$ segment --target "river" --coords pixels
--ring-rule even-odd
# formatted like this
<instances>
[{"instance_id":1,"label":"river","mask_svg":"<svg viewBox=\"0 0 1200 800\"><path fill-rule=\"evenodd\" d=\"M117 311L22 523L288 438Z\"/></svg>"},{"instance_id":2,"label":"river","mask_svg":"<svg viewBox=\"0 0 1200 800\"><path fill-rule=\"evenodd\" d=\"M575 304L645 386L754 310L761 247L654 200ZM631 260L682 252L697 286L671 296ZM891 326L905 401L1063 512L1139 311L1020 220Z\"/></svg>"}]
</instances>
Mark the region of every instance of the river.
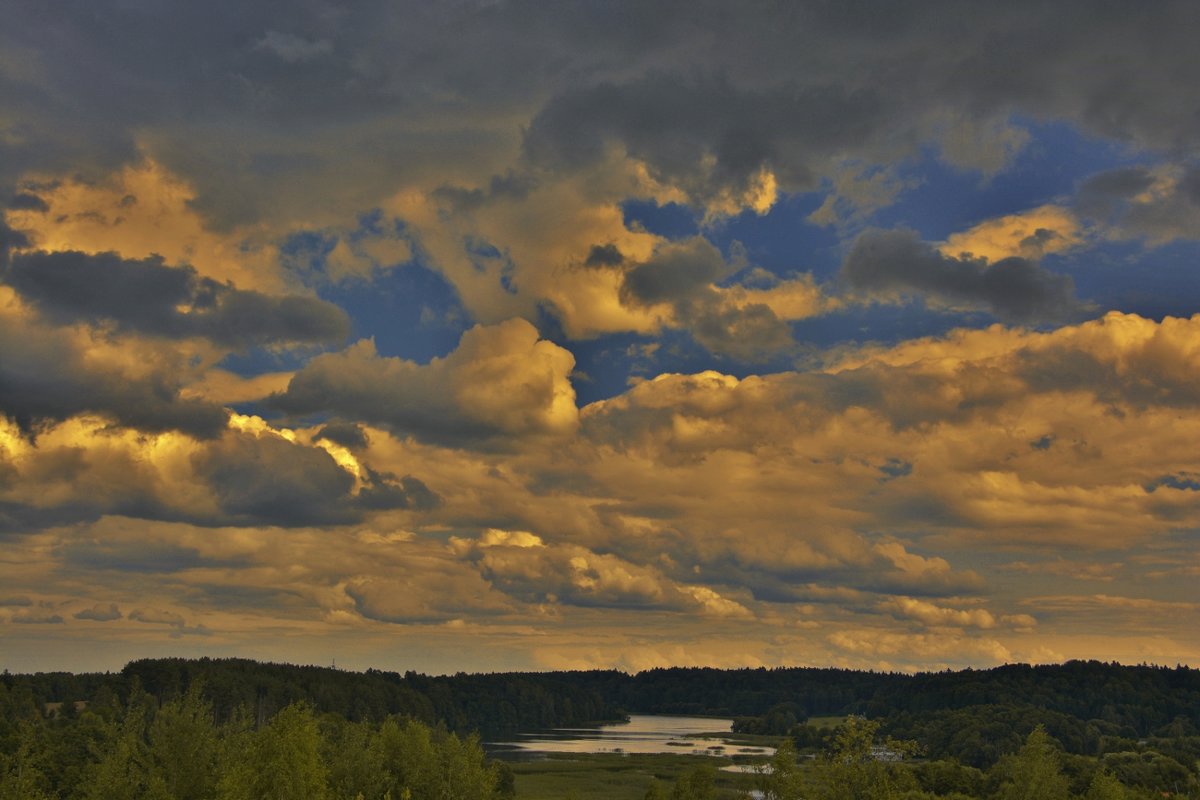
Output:
<instances>
[{"instance_id":1,"label":"river","mask_svg":"<svg viewBox=\"0 0 1200 800\"><path fill-rule=\"evenodd\" d=\"M732 719L634 714L626 722L582 728L568 728L522 734L514 741L489 743L487 748L494 756L511 760L543 757L551 753L673 754L724 757L738 756L768 758L775 752L773 748L742 745L731 741L723 735L732 733Z\"/></svg>"}]
</instances>

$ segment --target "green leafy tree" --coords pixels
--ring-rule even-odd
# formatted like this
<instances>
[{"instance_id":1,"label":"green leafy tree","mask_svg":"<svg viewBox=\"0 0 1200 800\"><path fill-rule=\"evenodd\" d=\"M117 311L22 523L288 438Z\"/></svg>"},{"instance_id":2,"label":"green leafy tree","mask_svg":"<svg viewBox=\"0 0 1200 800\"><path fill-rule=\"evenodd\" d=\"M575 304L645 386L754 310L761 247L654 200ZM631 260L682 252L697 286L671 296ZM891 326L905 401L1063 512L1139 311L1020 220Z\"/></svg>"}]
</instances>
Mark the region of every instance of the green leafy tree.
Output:
<instances>
[{"instance_id":1,"label":"green leafy tree","mask_svg":"<svg viewBox=\"0 0 1200 800\"><path fill-rule=\"evenodd\" d=\"M444 734L438 743L440 770L442 777L442 797L457 800L488 800L494 797L497 781L497 771L488 764L477 733L462 739L454 734Z\"/></svg>"},{"instance_id":2,"label":"green leafy tree","mask_svg":"<svg viewBox=\"0 0 1200 800\"><path fill-rule=\"evenodd\" d=\"M1094 776L1085 795L1085 800L1127 800L1131 797L1129 790L1110 772L1106 770L1098 770Z\"/></svg>"},{"instance_id":3,"label":"green leafy tree","mask_svg":"<svg viewBox=\"0 0 1200 800\"><path fill-rule=\"evenodd\" d=\"M147 800L168 797L157 784L151 788L148 751L145 740L146 722L146 706L137 699L131 701L119 728L114 727L113 733L96 754L97 758L85 772L86 777L79 794L86 800Z\"/></svg>"},{"instance_id":4,"label":"green leafy tree","mask_svg":"<svg viewBox=\"0 0 1200 800\"><path fill-rule=\"evenodd\" d=\"M915 752L917 748L914 742L886 739L880 746L875 743L881 723L877 720L868 720L862 717L852 716L836 732L832 745L816 768L817 779L813 788L816 796L830 800L892 800L905 792L918 790L912 771L899 767L898 760Z\"/></svg>"},{"instance_id":5,"label":"green leafy tree","mask_svg":"<svg viewBox=\"0 0 1200 800\"><path fill-rule=\"evenodd\" d=\"M387 790L387 776L379 749L371 746L375 733L372 724L365 722L354 723L336 715L322 715L319 723L322 735L322 756L329 769L328 779L332 796L339 799L361 797L371 800L383 798Z\"/></svg>"},{"instance_id":6,"label":"green leafy tree","mask_svg":"<svg viewBox=\"0 0 1200 800\"><path fill-rule=\"evenodd\" d=\"M242 758L227 751L225 769L218 784L218 797L222 800L323 800L327 797L326 768L320 756L321 745L317 722L310 707L304 704L293 704L283 709L264 727L248 735L238 731L232 741L235 747L244 747Z\"/></svg>"},{"instance_id":7,"label":"green leafy tree","mask_svg":"<svg viewBox=\"0 0 1200 800\"><path fill-rule=\"evenodd\" d=\"M670 800L715 800L716 794L715 782L716 778L716 769L709 764L700 764L677 778L670 795Z\"/></svg>"},{"instance_id":8,"label":"green leafy tree","mask_svg":"<svg viewBox=\"0 0 1200 800\"><path fill-rule=\"evenodd\" d=\"M1062 770L1060 753L1056 743L1047 733L1044 727L1039 725L1029 735L1025 743L1017 754L1001 762L999 766L1007 777L998 794L999 800L1065 800L1069 797L1068 782Z\"/></svg>"},{"instance_id":9,"label":"green leafy tree","mask_svg":"<svg viewBox=\"0 0 1200 800\"><path fill-rule=\"evenodd\" d=\"M662 783L656 779L652 779L648 786L643 796L643 800L669 800L669 793Z\"/></svg>"},{"instance_id":10,"label":"green leafy tree","mask_svg":"<svg viewBox=\"0 0 1200 800\"><path fill-rule=\"evenodd\" d=\"M8 755L0 754L0 800L50 800L49 783L39 764L39 756L44 750L38 736L39 731L32 722L24 722L18 726L15 734L18 743L15 751Z\"/></svg>"},{"instance_id":11,"label":"green leafy tree","mask_svg":"<svg viewBox=\"0 0 1200 800\"><path fill-rule=\"evenodd\" d=\"M440 778L437 755L430 728L414 720L401 721L390 717L381 726L372 744L383 767L385 778L385 790L395 798L401 798L406 790L416 800L438 797Z\"/></svg>"},{"instance_id":12,"label":"green leafy tree","mask_svg":"<svg viewBox=\"0 0 1200 800\"><path fill-rule=\"evenodd\" d=\"M212 705L204 698L201 685L197 682L192 684L186 694L164 704L155 715L148 732L151 785L173 800L206 800L214 795L217 779L217 764L219 748L218 732L214 724Z\"/></svg>"},{"instance_id":13,"label":"green leafy tree","mask_svg":"<svg viewBox=\"0 0 1200 800\"><path fill-rule=\"evenodd\" d=\"M769 764L759 773L756 782L756 788L762 793L764 800L798 800L804 796L803 776L798 766L795 747L790 739L785 739L779 745Z\"/></svg>"}]
</instances>

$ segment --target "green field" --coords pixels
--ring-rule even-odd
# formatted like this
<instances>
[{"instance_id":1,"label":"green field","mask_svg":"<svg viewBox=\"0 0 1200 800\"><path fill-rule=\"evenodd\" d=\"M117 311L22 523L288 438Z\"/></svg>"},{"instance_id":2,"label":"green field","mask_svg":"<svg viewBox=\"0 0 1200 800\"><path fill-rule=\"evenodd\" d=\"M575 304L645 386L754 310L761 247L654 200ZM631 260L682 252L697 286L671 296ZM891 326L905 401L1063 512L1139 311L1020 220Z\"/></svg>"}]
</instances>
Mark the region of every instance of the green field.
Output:
<instances>
[{"instance_id":1,"label":"green field","mask_svg":"<svg viewBox=\"0 0 1200 800\"><path fill-rule=\"evenodd\" d=\"M533 761L512 763L518 800L641 800L652 780L656 779L669 788L676 778L699 764L710 763L718 767L732 764L732 760L667 754L638 755L632 754L571 754ZM716 782L721 800L731 800L753 785L754 775L720 772Z\"/></svg>"},{"instance_id":2,"label":"green field","mask_svg":"<svg viewBox=\"0 0 1200 800\"><path fill-rule=\"evenodd\" d=\"M833 729L844 724L847 720L847 716L817 716L811 717L807 720L807 724L816 728L829 729Z\"/></svg>"}]
</instances>

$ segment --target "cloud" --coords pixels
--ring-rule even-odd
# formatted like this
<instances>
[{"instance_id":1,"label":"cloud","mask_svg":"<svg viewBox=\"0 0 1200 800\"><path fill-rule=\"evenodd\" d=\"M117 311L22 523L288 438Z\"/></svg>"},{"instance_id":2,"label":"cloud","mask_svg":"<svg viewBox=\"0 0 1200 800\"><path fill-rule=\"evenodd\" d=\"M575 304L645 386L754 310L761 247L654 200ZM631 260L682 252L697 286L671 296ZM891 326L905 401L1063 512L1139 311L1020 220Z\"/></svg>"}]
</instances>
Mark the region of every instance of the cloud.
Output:
<instances>
[{"instance_id":1,"label":"cloud","mask_svg":"<svg viewBox=\"0 0 1200 800\"><path fill-rule=\"evenodd\" d=\"M12 197L8 202L7 207L12 210L41 212L42 213L49 211L49 205L42 198L35 194L27 192L19 192Z\"/></svg>"},{"instance_id":2,"label":"cloud","mask_svg":"<svg viewBox=\"0 0 1200 800\"><path fill-rule=\"evenodd\" d=\"M1083 240L1080 222L1069 209L1053 205L1045 205L1026 211L985 220L964 231L952 234L937 249L944 255L951 258L958 257L965 260L971 257L982 258L991 264L1012 256L1035 262L1046 254L1063 252L1082 245Z\"/></svg>"},{"instance_id":3,"label":"cloud","mask_svg":"<svg viewBox=\"0 0 1200 800\"><path fill-rule=\"evenodd\" d=\"M729 262L706 238L695 236L679 241L662 243L645 261L633 262L622 257L606 265L597 260L595 247L589 255L593 267L610 266L621 269L621 301L628 306L651 308L660 313L666 325L688 331L697 342L714 354L755 362L781 354L796 346L788 321L818 315L835 306L837 302L827 297L808 275L781 281L773 278L768 286L738 284L724 285L731 276L747 267L741 246L735 245Z\"/></svg>"},{"instance_id":4,"label":"cloud","mask_svg":"<svg viewBox=\"0 0 1200 800\"><path fill-rule=\"evenodd\" d=\"M129 612L128 619L132 621L153 625L163 625L172 629L172 638L183 635L195 635L206 636L211 635L211 631L203 625L189 625L185 617L176 612L163 609L145 608L138 608Z\"/></svg>"},{"instance_id":5,"label":"cloud","mask_svg":"<svg viewBox=\"0 0 1200 800\"><path fill-rule=\"evenodd\" d=\"M16 624L29 625L61 624L65 621L60 614L39 610L23 610L15 613L9 617L9 621Z\"/></svg>"},{"instance_id":6,"label":"cloud","mask_svg":"<svg viewBox=\"0 0 1200 800\"><path fill-rule=\"evenodd\" d=\"M426 440L454 444L481 444L519 437L569 435L577 425L575 394L569 378L575 360L567 350L540 338L533 325L518 319L492 326L477 326L465 332L456 351L427 365L378 355L372 341L364 340L339 353L317 356L293 377L286 392L273 396L269 402L290 414L311 414L325 411L387 427L396 432Z\"/></svg>"},{"instance_id":7,"label":"cloud","mask_svg":"<svg viewBox=\"0 0 1200 800\"><path fill-rule=\"evenodd\" d=\"M1073 283L1070 277L1049 272L1026 258L1011 256L989 264L971 259L945 256L907 230L882 231L877 230L860 234L838 273L851 289L876 297L889 298L917 295L952 306L983 307L1000 317L1020 321L1059 320L1079 314L1084 308L1073 296Z\"/></svg>"},{"instance_id":8,"label":"cloud","mask_svg":"<svg viewBox=\"0 0 1200 800\"><path fill-rule=\"evenodd\" d=\"M296 63L310 61L332 53L332 44L325 39L312 41L296 35L273 30L269 30L255 46L255 49L268 51L288 63Z\"/></svg>"},{"instance_id":9,"label":"cloud","mask_svg":"<svg viewBox=\"0 0 1200 800\"><path fill-rule=\"evenodd\" d=\"M656 250L651 258L627 269L623 274L622 297L629 302L650 305L684 299L728 276L738 269L737 265L727 264L721 253L703 237L696 236L680 242L667 243Z\"/></svg>"},{"instance_id":10,"label":"cloud","mask_svg":"<svg viewBox=\"0 0 1200 800\"><path fill-rule=\"evenodd\" d=\"M205 337L220 346L236 348L288 342L319 343L341 341L349 334L349 319L339 307L314 298L298 296L273 297L253 291L243 291L200 276L190 266L170 267L159 256L140 260L123 259L112 253L93 255L72 251L17 253L2 278L48 319L63 325L81 321L96 324L109 323L118 331L170 338Z\"/></svg>"},{"instance_id":11,"label":"cloud","mask_svg":"<svg viewBox=\"0 0 1200 800\"><path fill-rule=\"evenodd\" d=\"M484 577L500 590L527 603L564 604L585 607L694 611L717 617L751 617L751 612L742 605L721 595L709 587L677 584L652 567L635 564L610 554L599 554L575 545L548 545L526 532L509 532L492 530L476 541L451 539L452 548L476 563Z\"/></svg>"},{"instance_id":12,"label":"cloud","mask_svg":"<svg viewBox=\"0 0 1200 800\"><path fill-rule=\"evenodd\" d=\"M474 570L464 565L429 557L418 557L410 562L404 575L385 575L359 578L349 582L345 590L358 613L369 619L396 624L433 624L459 619L475 619L509 615L516 611L514 604L502 594L496 591Z\"/></svg>"},{"instance_id":13,"label":"cloud","mask_svg":"<svg viewBox=\"0 0 1200 800\"><path fill-rule=\"evenodd\" d=\"M302 440L290 431L275 430L256 418L234 416L234 427L213 440L198 440L178 434L112 430L101 420L76 419L42 428L35 442L21 435L15 426L0 428L0 441L12 456L12 472L0 490L0 526L23 532L111 515L166 521L185 521L204 526L241 525L324 526L357 522L374 513L408 511L419 513L438 507L440 496L418 478L375 469L335 444Z\"/></svg>"},{"instance_id":14,"label":"cloud","mask_svg":"<svg viewBox=\"0 0 1200 800\"><path fill-rule=\"evenodd\" d=\"M123 615L115 603L111 603L106 606L100 602L89 608L76 612L73 617L80 620L89 620L103 622L121 619Z\"/></svg>"},{"instance_id":15,"label":"cloud","mask_svg":"<svg viewBox=\"0 0 1200 800\"><path fill-rule=\"evenodd\" d=\"M358 3L350 15L319 5L94 3L84 13L25 4L0 34L6 121L0 127L0 259L0 523L9 556L0 566L5 591L67 617L136 591L146 623L19 630L22 643L94 631L114 653L206 620L232 651L327 661L330 646L363 654L403 651L419 668L460 669L464 651L492 664L832 663L902 669L1035 657L1200 656L1200 641L1177 623L1190 609L1092 599L1087 613L1021 605L1022 598L1058 598L1053 581L1110 578L1108 598L1138 595L1119 581L1154 581L1156 603L1188 599L1200 398L1197 320L1122 315L1048 328L1092 314L1053 264L1065 263L1091 297L1121 274L1151 275L1136 291L1176 287L1199 225L1194 92L1196 5L1007 2L973 8L969 23L952 3L798 3L787 9L646 3ZM384 337L310 359L317 346L341 342L348 320L313 291L358 311L403 283L398 264L437 275L473 327L454 352L424 364L409 358L428 342ZM887 344L905 332L988 318L1039 328L996 325ZM648 379L618 387L608 355L634 352ZM573 349L605 400L576 408ZM269 422L228 410L267 399L290 416ZM687 218L678 232L661 233L640 207ZM885 340L818 351L829 338ZM1134 163L1078 182L1079 171ZM922 232L874 231L905 220ZM695 374L654 374L655 363Z\"/></svg>"},{"instance_id":16,"label":"cloud","mask_svg":"<svg viewBox=\"0 0 1200 800\"><path fill-rule=\"evenodd\" d=\"M1156 167L1139 166L1119 168L1094 175L1082 182L1076 193L1075 204L1080 213L1089 219L1109 239L1143 239L1153 246L1160 246L1179 239L1197 239L1196 229L1200 224L1200 167L1167 164Z\"/></svg>"},{"instance_id":17,"label":"cloud","mask_svg":"<svg viewBox=\"0 0 1200 800\"><path fill-rule=\"evenodd\" d=\"M1148 611L1159 613L1193 612L1200 609L1200 604L1192 602L1167 601L1141 597L1131 597L1102 594L1091 595L1058 595L1029 597L1022 601L1025 605L1034 607L1040 610L1071 614L1090 614L1101 613L1107 609L1127 611Z\"/></svg>"},{"instance_id":18,"label":"cloud","mask_svg":"<svg viewBox=\"0 0 1200 800\"><path fill-rule=\"evenodd\" d=\"M350 449L362 449L368 446L369 440L367 435L361 426L353 423L329 423L322 427L315 438L320 439L325 439Z\"/></svg>"},{"instance_id":19,"label":"cloud","mask_svg":"<svg viewBox=\"0 0 1200 800\"><path fill-rule=\"evenodd\" d=\"M885 660L878 666L891 669L898 664L908 663L912 653L920 653L924 662L937 661L956 663L964 659L995 665L1010 663L1014 660L1012 651L995 638L969 636L959 631L911 634L879 629L851 629L830 634L826 639L834 648L854 655Z\"/></svg>"},{"instance_id":20,"label":"cloud","mask_svg":"<svg viewBox=\"0 0 1200 800\"><path fill-rule=\"evenodd\" d=\"M654 179L682 189L691 202L719 213L734 213L748 207L764 213L774 201L774 184L791 191L813 187L820 160L862 144L876 132L884 115L884 97L867 88L849 89L842 85L777 85L765 90L740 88L723 77L686 76L662 72L621 83L606 82L566 91L547 104L531 122L524 144L527 156L536 163L556 166L584 164L602 159L610 146L620 147L629 157L646 164Z\"/></svg>"},{"instance_id":21,"label":"cloud","mask_svg":"<svg viewBox=\"0 0 1200 800\"><path fill-rule=\"evenodd\" d=\"M207 485L215 501L218 524L271 524L287 526L326 525L355 521L363 516L365 510L404 509L427 509L437 504L437 497L420 480L410 476L400 478L366 469L364 485L356 488L355 476L342 467L330 454L320 447L308 447L273 434L253 435L231 433L193 453L191 462L195 477Z\"/></svg>"},{"instance_id":22,"label":"cloud","mask_svg":"<svg viewBox=\"0 0 1200 800\"><path fill-rule=\"evenodd\" d=\"M1101 563L1082 563L1061 558L1050 561L1038 562L1016 561L1000 566L1001 570L1027 574L1043 574L1079 580L1089 580L1111 582L1115 579L1115 574L1122 570L1123 565L1119 562Z\"/></svg>"},{"instance_id":23,"label":"cloud","mask_svg":"<svg viewBox=\"0 0 1200 800\"><path fill-rule=\"evenodd\" d=\"M996 626L997 620L992 613L983 608L965 609L957 609L941 606L915 598L899 596L880 603L881 608L899 619L911 619L930 627L952 627L990 629Z\"/></svg>"},{"instance_id":24,"label":"cloud","mask_svg":"<svg viewBox=\"0 0 1200 800\"><path fill-rule=\"evenodd\" d=\"M191 354L146 344L107 341L93 337L90 331L49 327L27 316L0 312L0 411L30 433L46 422L61 422L77 414L98 413L118 424L154 433L177 429L200 438L212 438L225 428L228 412L218 404L184 396L183 387L198 368Z\"/></svg>"},{"instance_id":25,"label":"cloud","mask_svg":"<svg viewBox=\"0 0 1200 800\"><path fill-rule=\"evenodd\" d=\"M231 283L243 291L258 291L272 296L296 291L295 287L278 262L276 249L267 230L244 230L232 233L214 231L197 210L197 190L192 183L142 152L120 167L100 176L85 176L76 170L51 178L44 176L33 182L39 197L54 213L23 207L8 210L8 222L24 232L27 249L52 253L77 251L97 256L114 253L129 261L161 260L167 264L186 265L195 270L200 281L210 279L223 286Z\"/></svg>"}]
</instances>

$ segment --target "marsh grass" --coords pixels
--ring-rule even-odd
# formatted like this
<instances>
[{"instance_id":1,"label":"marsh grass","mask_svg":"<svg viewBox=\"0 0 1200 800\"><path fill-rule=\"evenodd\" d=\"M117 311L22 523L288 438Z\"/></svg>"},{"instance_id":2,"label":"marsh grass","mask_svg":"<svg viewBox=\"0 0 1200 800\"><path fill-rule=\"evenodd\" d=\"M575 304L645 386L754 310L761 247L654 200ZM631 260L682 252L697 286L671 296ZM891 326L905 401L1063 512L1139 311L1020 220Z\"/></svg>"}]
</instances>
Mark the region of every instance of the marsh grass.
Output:
<instances>
[{"instance_id":1,"label":"marsh grass","mask_svg":"<svg viewBox=\"0 0 1200 800\"><path fill-rule=\"evenodd\" d=\"M641 800L652 780L657 780L668 788L681 775L701 763L710 763L718 768L733 763L730 759L668 754L572 754L568 756L554 756L541 760L513 763L517 800ZM719 800L733 800L751 786L751 776L720 772L716 782Z\"/></svg>"}]
</instances>

